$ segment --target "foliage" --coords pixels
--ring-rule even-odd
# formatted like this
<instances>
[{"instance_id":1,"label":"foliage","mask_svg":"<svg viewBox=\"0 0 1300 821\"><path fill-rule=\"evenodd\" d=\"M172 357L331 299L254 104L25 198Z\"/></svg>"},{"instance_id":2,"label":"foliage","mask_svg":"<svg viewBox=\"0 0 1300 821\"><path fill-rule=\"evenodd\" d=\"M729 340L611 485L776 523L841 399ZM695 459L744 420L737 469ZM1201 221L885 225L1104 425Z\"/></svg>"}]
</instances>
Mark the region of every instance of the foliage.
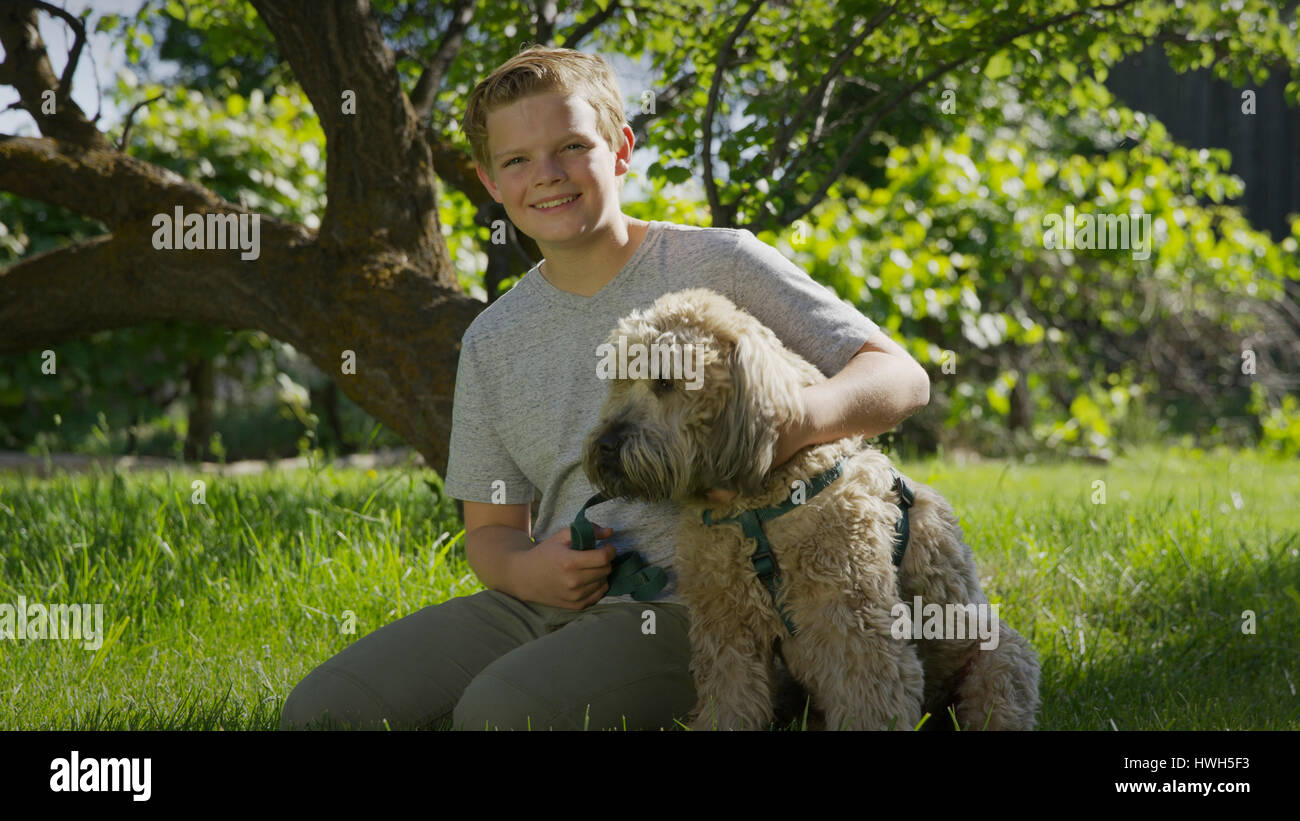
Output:
<instances>
[{"instance_id":1,"label":"foliage","mask_svg":"<svg viewBox=\"0 0 1300 821\"><path fill-rule=\"evenodd\" d=\"M1017 441L1105 456L1125 433L1187 430L1227 436L1234 417L1287 453L1290 411L1272 374L1247 381L1234 372L1243 346L1287 343L1264 326L1260 311L1296 273L1295 237L1272 244L1223 204L1241 191L1222 152L1192 152L1172 144L1158 123L1116 107L1099 84L1121 57L1158 41L1178 70L1206 67L1237 85L1285 75L1289 101L1300 102L1300 50L1294 4L1283 10L1267 0L1117 0L1089 5L1070 0L941 0L766 3L678 0L641 7L621 0L558 3L553 20L540 17L547 4L495 0L477 10L438 87L428 122L432 136L468 150L457 125L472 85L528 42L543 41L631 59L650 71L649 88L623 88L633 116L649 96L660 107L647 121L653 152L643 200L626 206L632 215L694 224L745 225L789 251L811 273L904 340L934 376L957 383L935 393L931 416L989 449ZM242 0L149 0L135 15L90 15L91 30L119 39L143 74L154 77L167 59L180 67L172 85L142 84L131 71L120 77L115 100L123 106L164 94L138 114L128 150L257 210L315 228L324 204L324 140L318 122L252 5ZM290 378L268 359L280 345L244 331L137 329L67 346L70 380L97 379L96 394L143 397L106 410L111 425L145 412L150 397L171 392L195 357L263 358L255 379ZM1122 213L1139 206L1152 216L1159 240L1149 260L1134 260L1115 252L1043 249L1042 219L1069 206L1083 213ZM374 0L372 8L408 91L439 52L457 9L431 0ZM0 262L103 230L97 223L5 197ZM27 357L0 379L0 437L28 442L40 424L13 422L14 407L47 408L73 427L90 430L100 417L43 391ZM440 224L465 290L481 297L488 229L476 225L469 192L440 187ZM157 362L121 382L95 357ZM952 348L956 373L945 373L943 348ZM930 423L932 438L953 438Z\"/></svg>"},{"instance_id":2,"label":"foliage","mask_svg":"<svg viewBox=\"0 0 1300 821\"><path fill-rule=\"evenodd\" d=\"M1078 112L1054 124L1020 103L1008 89L992 86L981 103L1022 118L1015 128L988 129L972 117L952 139L929 135L914 145L894 145L887 156L884 186L873 188L846 179L836 197L787 232L763 235L908 345L933 376L932 407L948 438L980 441L991 450L1002 451L1012 416L1012 389L1023 379L1030 406L1032 442L1095 455L1110 456L1119 428L1155 413L1170 427L1211 436L1222 431L1191 426L1195 419L1246 415L1251 379L1269 385L1275 402L1283 386L1263 372L1247 378L1239 354L1259 325L1251 305L1285 298L1284 282L1300 280L1296 235L1278 244L1249 226L1238 210L1218 203L1240 192L1240 181L1227 173L1227 152L1188 149L1172 142L1159 122L1117 106L1101 85L1086 77L1074 89ZM1136 250L1046 249L1045 217L1065 214L1067 208L1090 214L1146 213L1154 236L1147 259ZM1118 146L1126 136L1136 145L1088 155L1067 152L1061 142L1082 137L1095 145ZM1195 396L1195 409L1176 409L1173 398ZM1197 395L1184 370L1190 370L1210 395Z\"/></svg>"},{"instance_id":3,"label":"foliage","mask_svg":"<svg viewBox=\"0 0 1300 821\"><path fill-rule=\"evenodd\" d=\"M653 119L651 138L664 156L651 171L673 182L698 176L718 187L714 224L734 223L758 229L781 230L818 203L839 174L881 150L883 134L907 144L927 126L945 129L935 101L939 82L967 106L989 81L1016 87L1025 103L1051 118L1067 115L1081 103L1074 91L1082 76L1104 81L1109 66L1153 41L1160 41L1179 70L1212 66L1216 75L1237 83L1264 82L1274 70L1293 80L1287 90L1291 103L1300 102L1300 49L1294 9L1284 14L1268 0L1181 0L1176 4L1155 0L1086 4L1070 0L922 0L899 5L868 0L784 3L701 3L690 0L657 9L682 21L680 26L622 25L601 30L597 49L650 60L658 92L685 73L696 72L697 81L666 115ZM722 82L711 133L705 134L715 76ZM1003 111L984 107L978 117L989 128L998 124ZM716 154L715 180L708 179L703 163L706 153ZM718 57L726 55L732 64L725 73L714 75ZM734 35L729 53L723 44Z\"/></svg>"},{"instance_id":4,"label":"foliage","mask_svg":"<svg viewBox=\"0 0 1300 821\"><path fill-rule=\"evenodd\" d=\"M218 373L249 391L276 384L285 409L310 432L319 421L308 412L307 390L293 380L304 378L279 364L296 359L293 351L259 331L234 331L183 322L166 322L104 332L56 346L56 375L43 374L40 352L8 356L0 374L0 447L15 448L34 443L46 449L115 452L125 445L124 433L152 425L175 431L161 456L180 449L188 425L166 413L174 400L194 400L188 389L197 361L212 360ZM269 98L258 88L245 97L232 90L219 99L185 87L143 86L129 69L118 76L115 102L122 105L163 95L137 114L127 150L132 156L157 164L263 214L315 227L324 199L323 165L324 137L304 95L294 88L279 88ZM44 204L0 194L0 225L13 226L0 231L0 264L105 231L99 223ZM210 445L215 455L223 448L219 440Z\"/></svg>"}]
</instances>

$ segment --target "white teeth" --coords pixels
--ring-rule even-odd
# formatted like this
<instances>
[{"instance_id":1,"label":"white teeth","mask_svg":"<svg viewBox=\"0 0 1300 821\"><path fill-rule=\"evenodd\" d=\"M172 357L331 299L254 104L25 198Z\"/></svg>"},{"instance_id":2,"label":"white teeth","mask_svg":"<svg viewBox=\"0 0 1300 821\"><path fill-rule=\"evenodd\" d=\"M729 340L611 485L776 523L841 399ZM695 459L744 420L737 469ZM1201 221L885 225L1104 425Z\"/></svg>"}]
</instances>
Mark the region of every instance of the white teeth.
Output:
<instances>
[{"instance_id":1,"label":"white teeth","mask_svg":"<svg viewBox=\"0 0 1300 821\"><path fill-rule=\"evenodd\" d=\"M571 196L560 200L550 201L545 204L539 204L534 207L536 207L543 210L560 206L576 199L576 196Z\"/></svg>"}]
</instances>

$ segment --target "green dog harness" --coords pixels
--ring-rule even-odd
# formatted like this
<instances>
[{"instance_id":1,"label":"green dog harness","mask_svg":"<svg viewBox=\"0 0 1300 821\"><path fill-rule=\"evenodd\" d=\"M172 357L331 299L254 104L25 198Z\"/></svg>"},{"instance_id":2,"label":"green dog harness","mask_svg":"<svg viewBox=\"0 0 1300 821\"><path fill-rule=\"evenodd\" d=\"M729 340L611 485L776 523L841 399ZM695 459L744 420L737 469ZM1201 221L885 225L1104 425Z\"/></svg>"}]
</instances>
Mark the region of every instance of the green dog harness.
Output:
<instances>
[{"instance_id":1,"label":"green dog harness","mask_svg":"<svg viewBox=\"0 0 1300 821\"><path fill-rule=\"evenodd\" d=\"M659 567L647 564L636 551L627 551L616 556L612 562L612 569L608 579L610 588L606 595L614 596L629 594L637 601L650 601L667 585L668 579L666 571ZM593 525L585 517L585 509L610 500L602 494L596 494L583 505L571 527L571 548L579 550L591 550L597 546Z\"/></svg>"},{"instance_id":2,"label":"green dog harness","mask_svg":"<svg viewBox=\"0 0 1300 821\"><path fill-rule=\"evenodd\" d=\"M796 626L778 601L777 590L781 583L781 575L762 525L796 508L796 503L789 499L779 505L747 511L735 516L713 521L712 511L705 510L702 520L706 526L736 522L741 523L745 537L755 540L756 548L751 559L760 580L768 590L790 635L796 635ZM895 527L893 562L896 567L900 567L910 536L909 509L914 502L914 493L896 470L890 468L895 478L893 488L899 492L901 516ZM805 500L814 496L842 475L844 462L851 457L842 457L837 463L813 479Z\"/></svg>"}]
</instances>

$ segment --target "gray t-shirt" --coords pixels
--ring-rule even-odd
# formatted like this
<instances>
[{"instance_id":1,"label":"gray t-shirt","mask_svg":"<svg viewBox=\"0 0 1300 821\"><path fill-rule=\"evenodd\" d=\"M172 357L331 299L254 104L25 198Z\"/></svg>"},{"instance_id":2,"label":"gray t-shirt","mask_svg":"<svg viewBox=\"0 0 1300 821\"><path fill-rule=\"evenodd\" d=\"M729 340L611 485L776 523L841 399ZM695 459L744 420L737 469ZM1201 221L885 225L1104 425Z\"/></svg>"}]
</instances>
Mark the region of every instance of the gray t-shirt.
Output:
<instances>
[{"instance_id":1,"label":"gray t-shirt","mask_svg":"<svg viewBox=\"0 0 1300 821\"><path fill-rule=\"evenodd\" d=\"M463 336L456 382L446 492L452 498L485 503L532 504L537 489L542 496L531 536L538 543L571 524L584 502L596 493L581 468L584 437L595 426L610 385L597 377L598 349L622 317L649 306L664 294L694 287L713 288L768 326L785 344L830 377L838 373L879 327L748 230L700 228L652 221L640 246L616 276L597 293L588 298L555 288L535 267L476 318ZM595 526L614 528L611 542L619 553L636 549L646 561L666 569L670 583L655 601L677 602L674 537L681 507L673 503L645 503L615 499L590 508L586 516ZM605 597L602 601L634 601L627 595Z\"/></svg>"}]
</instances>

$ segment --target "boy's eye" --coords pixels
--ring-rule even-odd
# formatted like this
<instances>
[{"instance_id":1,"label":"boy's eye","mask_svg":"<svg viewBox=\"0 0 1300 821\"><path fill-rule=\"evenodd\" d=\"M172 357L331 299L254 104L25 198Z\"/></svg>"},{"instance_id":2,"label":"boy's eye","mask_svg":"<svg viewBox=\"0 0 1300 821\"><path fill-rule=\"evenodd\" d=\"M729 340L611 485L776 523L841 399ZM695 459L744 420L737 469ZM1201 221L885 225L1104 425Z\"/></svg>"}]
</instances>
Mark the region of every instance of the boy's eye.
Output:
<instances>
[{"instance_id":1,"label":"boy's eye","mask_svg":"<svg viewBox=\"0 0 1300 821\"><path fill-rule=\"evenodd\" d=\"M584 143L571 143L565 146L566 149L575 148L585 150L591 147ZM514 157L502 163L503 168L508 167L523 159L522 157Z\"/></svg>"}]
</instances>

